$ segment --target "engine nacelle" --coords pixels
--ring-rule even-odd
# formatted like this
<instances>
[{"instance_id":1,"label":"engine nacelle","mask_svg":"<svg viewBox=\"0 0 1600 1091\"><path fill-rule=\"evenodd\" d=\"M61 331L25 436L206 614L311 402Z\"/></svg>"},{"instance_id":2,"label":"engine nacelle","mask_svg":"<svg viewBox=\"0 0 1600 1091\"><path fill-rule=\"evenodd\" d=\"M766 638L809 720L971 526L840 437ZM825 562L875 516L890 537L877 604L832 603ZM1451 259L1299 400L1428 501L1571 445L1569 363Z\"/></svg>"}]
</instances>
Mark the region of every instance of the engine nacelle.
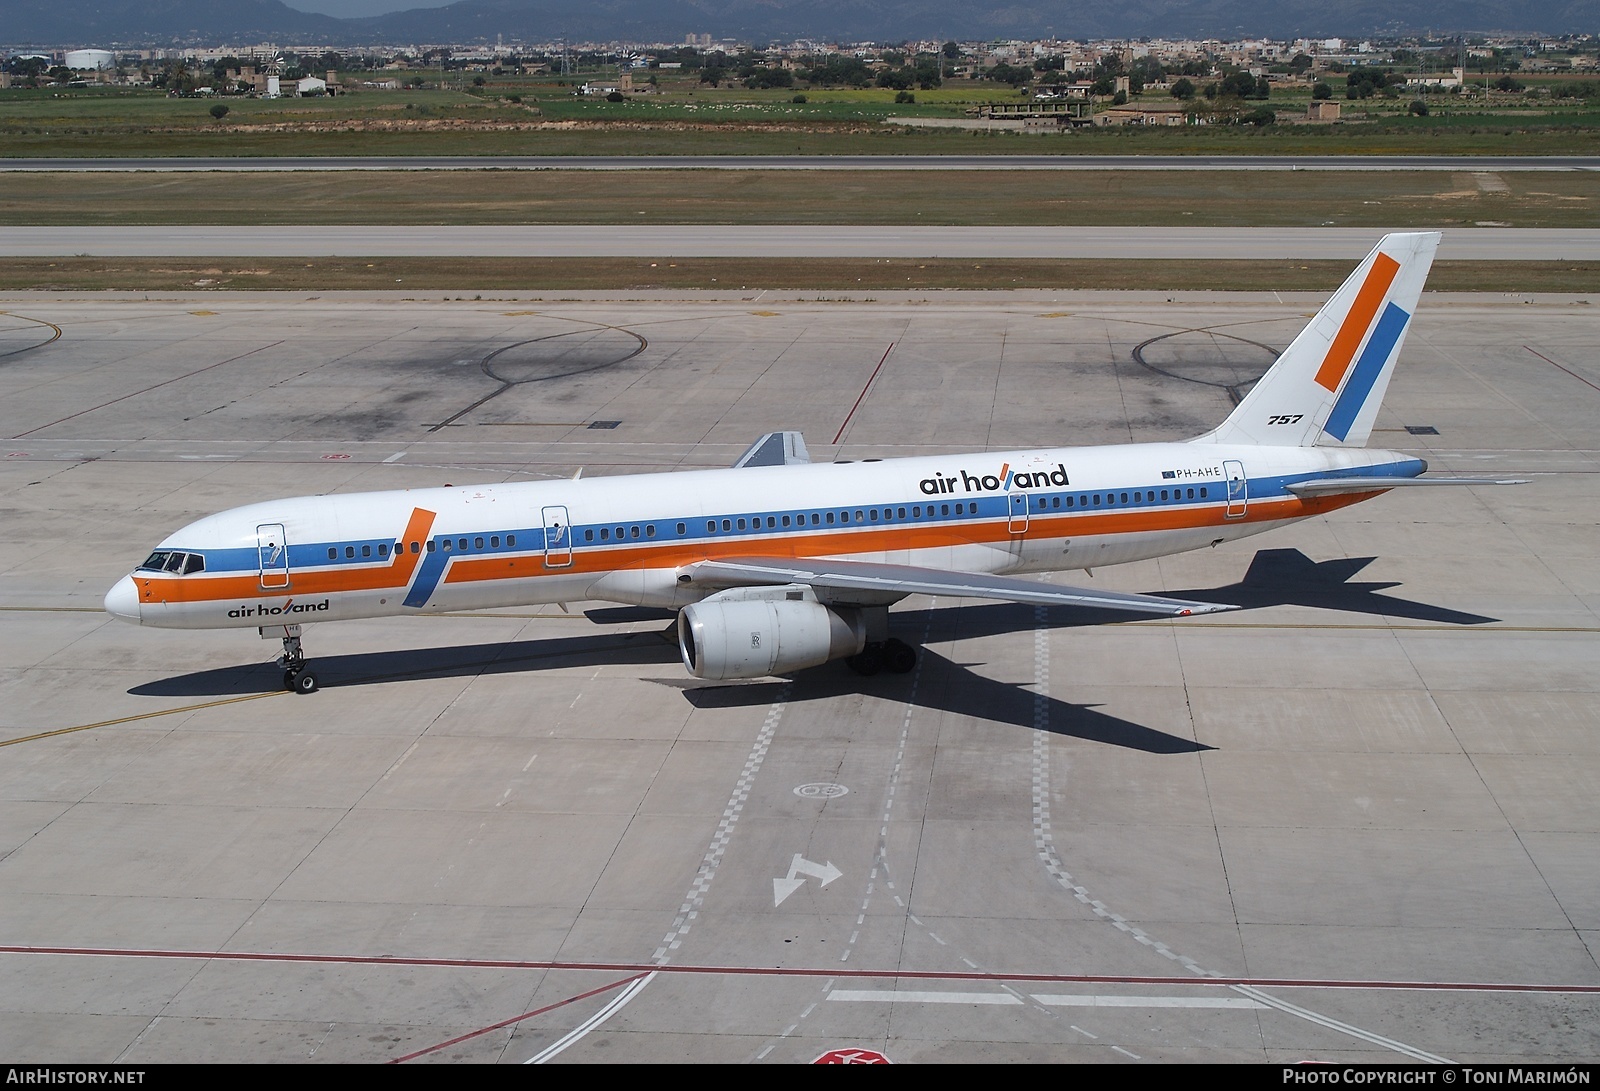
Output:
<instances>
[{"instance_id":1,"label":"engine nacelle","mask_svg":"<svg viewBox=\"0 0 1600 1091\"><path fill-rule=\"evenodd\" d=\"M771 598L725 600L717 595L679 611L678 642L684 666L693 676L715 680L757 678L810 667L861 652L866 642L866 628L858 610L829 608L815 601Z\"/></svg>"}]
</instances>

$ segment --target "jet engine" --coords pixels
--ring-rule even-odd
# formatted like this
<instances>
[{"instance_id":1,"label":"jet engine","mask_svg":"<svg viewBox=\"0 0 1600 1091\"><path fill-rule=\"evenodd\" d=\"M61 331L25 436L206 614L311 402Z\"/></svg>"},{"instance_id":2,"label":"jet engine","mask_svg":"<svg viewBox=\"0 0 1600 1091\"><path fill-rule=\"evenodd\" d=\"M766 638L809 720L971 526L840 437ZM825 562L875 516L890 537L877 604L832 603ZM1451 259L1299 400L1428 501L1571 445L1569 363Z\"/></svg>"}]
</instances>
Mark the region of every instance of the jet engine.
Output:
<instances>
[{"instance_id":1,"label":"jet engine","mask_svg":"<svg viewBox=\"0 0 1600 1091\"><path fill-rule=\"evenodd\" d=\"M866 642L866 627L859 610L830 608L793 591L788 598L752 598L749 591L734 591L713 597L680 610L678 621L678 641L684 667L695 677L716 680L757 678L815 666L862 652Z\"/></svg>"}]
</instances>

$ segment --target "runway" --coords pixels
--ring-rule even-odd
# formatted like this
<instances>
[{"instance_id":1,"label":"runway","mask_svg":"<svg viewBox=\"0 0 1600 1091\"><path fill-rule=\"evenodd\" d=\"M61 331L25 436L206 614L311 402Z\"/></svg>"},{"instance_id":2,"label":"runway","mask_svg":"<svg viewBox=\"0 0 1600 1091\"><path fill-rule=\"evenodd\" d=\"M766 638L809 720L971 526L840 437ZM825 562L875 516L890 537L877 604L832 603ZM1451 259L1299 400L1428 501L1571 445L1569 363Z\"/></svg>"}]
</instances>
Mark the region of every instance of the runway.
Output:
<instances>
[{"instance_id":1,"label":"runway","mask_svg":"<svg viewBox=\"0 0 1600 1091\"><path fill-rule=\"evenodd\" d=\"M664 170L935 171L1107 171L1593 171L1600 168L1600 156L1128 156L1060 154L1056 155L781 156L406 156L82 158L0 158L0 171L145 171L168 172L219 171L237 172L443 170L577 170L610 171Z\"/></svg>"},{"instance_id":2,"label":"runway","mask_svg":"<svg viewBox=\"0 0 1600 1091\"><path fill-rule=\"evenodd\" d=\"M1119 259L1360 259L1385 232L1375 228L966 227L759 225L640 225L634 226L546 225L393 226L213 226L11 227L0 233L0 257L362 257L366 256L695 257L764 255L774 257L863 257ZM1600 261L1600 229L1453 228L1445 232L1439 259L1481 261Z\"/></svg>"},{"instance_id":3,"label":"runway","mask_svg":"<svg viewBox=\"0 0 1600 1091\"><path fill-rule=\"evenodd\" d=\"M1239 543L1092 574L1092 586L1238 603L1227 616L1112 624L1069 611L912 597L890 615L895 634L924 648L915 673L862 679L838 664L745 685L707 685L686 676L660 614L598 604L307 626L323 690L292 696L256 633L142 630L105 617L100 596L167 534L204 514L270 497L726 466L762 431L802 428L816 460L1189 438L1227 415L1226 387L1262 370L1321 303L1315 295L1028 292L897 294L870 301L506 293L475 301L394 293L11 293L0 297L0 827L0 1056L28 1062L808 1063L830 1050L878 1049L896 1063L1117 1062L1589 1062L1600 1053L1600 559L1600 397L1590 297L1425 296L1378 424L1376 442L1425 456L1436 472L1532 478L1524 487L1399 492Z\"/></svg>"}]
</instances>

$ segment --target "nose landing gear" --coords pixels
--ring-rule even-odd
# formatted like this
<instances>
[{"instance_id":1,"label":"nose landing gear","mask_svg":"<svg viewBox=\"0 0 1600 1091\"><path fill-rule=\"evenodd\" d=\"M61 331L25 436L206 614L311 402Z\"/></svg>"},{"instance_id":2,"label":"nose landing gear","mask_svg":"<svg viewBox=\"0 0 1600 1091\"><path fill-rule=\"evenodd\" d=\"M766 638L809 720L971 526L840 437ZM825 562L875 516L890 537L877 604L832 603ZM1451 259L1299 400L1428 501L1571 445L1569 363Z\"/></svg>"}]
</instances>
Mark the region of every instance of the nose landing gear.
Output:
<instances>
[{"instance_id":1,"label":"nose landing gear","mask_svg":"<svg viewBox=\"0 0 1600 1091\"><path fill-rule=\"evenodd\" d=\"M285 689L296 694L310 694L318 689L318 677L309 667L304 657L301 642L301 625L289 625L283 627L282 643L283 653L278 662L285 668L283 678Z\"/></svg>"}]
</instances>

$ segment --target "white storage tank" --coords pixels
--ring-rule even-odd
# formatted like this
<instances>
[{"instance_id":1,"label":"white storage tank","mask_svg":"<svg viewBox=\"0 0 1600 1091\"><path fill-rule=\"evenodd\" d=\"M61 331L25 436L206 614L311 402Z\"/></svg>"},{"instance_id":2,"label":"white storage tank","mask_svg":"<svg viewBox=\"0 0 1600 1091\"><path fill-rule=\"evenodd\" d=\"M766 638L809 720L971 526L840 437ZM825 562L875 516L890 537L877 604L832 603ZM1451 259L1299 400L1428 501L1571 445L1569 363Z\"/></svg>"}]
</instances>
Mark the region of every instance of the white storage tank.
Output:
<instances>
[{"instance_id":1,"label":"white storage tank","mask_svg":"<svg viewBox=\"0 0 1600 1091\"><path fill-rule=\"evenodd\" d=\"M79 49L65 52L64 67L74 70L111 69L116 65L114 53L101 49Z\"/></svg>"}]
</instances>

